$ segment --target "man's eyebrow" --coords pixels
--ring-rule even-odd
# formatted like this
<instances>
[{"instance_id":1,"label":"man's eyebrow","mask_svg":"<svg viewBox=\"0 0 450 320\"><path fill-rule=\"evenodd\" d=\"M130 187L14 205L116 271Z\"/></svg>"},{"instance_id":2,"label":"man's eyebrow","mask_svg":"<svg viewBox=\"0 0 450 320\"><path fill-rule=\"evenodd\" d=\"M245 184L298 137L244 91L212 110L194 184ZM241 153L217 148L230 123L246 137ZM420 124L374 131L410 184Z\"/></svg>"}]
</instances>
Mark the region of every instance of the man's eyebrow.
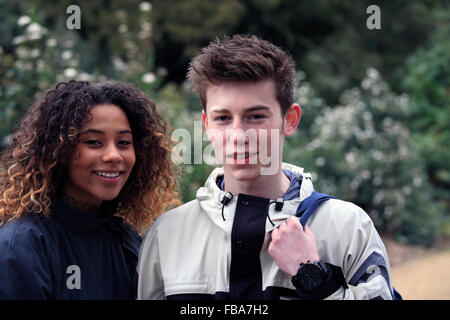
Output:
<instances>
[{"instance_id":1,"label":"man's eyebrow","mask_svg":"<svg viewBox=\"0 0 450 320\"><path fill-rule=\"evenodd\" d=\"M243 112L262 111L260 110L267 111L271 111L271 108L265 105L257 105L246 108L245 109L244 107ZM212 113L212 112L223 113L230 113L230 111L229 109L225 109L213 108L209 111Z\"/></svg>"},{"instance_id":2,"label":"man's eyebrow","mask_svg":"<svg viewBox=\"0 0 450 320\"><path fill-rule=\"evenodd\" d=\"M221 113L227 113L231 112L227 109L212 108L210 111L212 114L212 112Z\"/></svg>"},{"instance_id":3,"label":"man's eyebrow","mask_svg":"<svg viewBox=\"0 0 450 320\"><path fill-rule=\"evenodd\" d=\"M89 129L81 133L82 134L92 133L105 134L103 131L96 129ZM126 133L132 134L132 131L129 129L126 129L118 131L118 134L128 134Z\"/></svg>"},{"instance_id":4,"label":"man's eyebrow","mask_svg":"<svg viewBox=\"0 0 450 320\"><path fill-rule=\"evenodd\" d=\"M264 111L271 111L271 108L265 105L254 105L256 106L252 106L248 108L246 108L245 107L244 112L261 111L261 110Z\"/></svg>"}]
</instances>

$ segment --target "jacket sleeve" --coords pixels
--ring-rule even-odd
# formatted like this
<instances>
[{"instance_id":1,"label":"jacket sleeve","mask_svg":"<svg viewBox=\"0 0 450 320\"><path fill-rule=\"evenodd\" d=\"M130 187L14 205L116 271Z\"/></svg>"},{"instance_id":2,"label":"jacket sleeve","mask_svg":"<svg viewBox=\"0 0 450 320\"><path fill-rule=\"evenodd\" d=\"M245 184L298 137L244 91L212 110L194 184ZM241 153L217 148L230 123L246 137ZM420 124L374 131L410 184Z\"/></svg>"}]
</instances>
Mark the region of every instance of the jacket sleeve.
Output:
<instances>
[{"instance_id":1,"label":"jacket sleeve","mask_svg":"<svg viewBox=\"0 0 450 320\"><path fill-rule=\"evenodd\" d=\"M157 228L158 220L152 226L146 235L143 241L140 249L137 269L138 275L138 300L161 300L165 299L164 288L159 255L158 234Z\"/></svg>"},{"instance_id":2,"label":"jacket sleeve","mask_svg":"<svg viewBox=\"0 0 450 320\"><path fill-rule=\"evenodd\" d=\"M370 218L362 209L351 203L338 200L331 200L323 206L323 213L320 219L329 219L321 222L327 225L324 231L328 236L327 247L322 249L322 256L320 251L319 257L324 256L326 262L341 268L348 287L340 286L338 290L329 295L326 299L364 300L371 299L383 299L388 300L394 297L389 263L387 253L384 245Z\"/></svg>"},{"instance_id":3,"label":"jacket sleeve","mask_svg":"<svg viewBox=\"0 0 450 320\"><path fill-rule=\"evenodd\" d=\"M5 225L0 228L0 300L47 299L51 299L53 287L51 276L51 269L49 265L42 233L29 224L20 224L16 220Z\"/></svg>"}]
</instances>

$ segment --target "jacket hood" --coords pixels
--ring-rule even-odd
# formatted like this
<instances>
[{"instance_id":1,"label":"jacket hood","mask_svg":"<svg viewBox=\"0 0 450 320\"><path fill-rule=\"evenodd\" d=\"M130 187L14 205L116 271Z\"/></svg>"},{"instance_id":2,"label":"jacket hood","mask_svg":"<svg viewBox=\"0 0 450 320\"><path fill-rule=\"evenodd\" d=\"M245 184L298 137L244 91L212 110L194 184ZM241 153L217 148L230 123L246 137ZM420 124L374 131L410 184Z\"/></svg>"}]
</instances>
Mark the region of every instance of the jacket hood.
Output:
<instances>
[{"instance_id":1,"label":"jacket hood","mask_svg":"<svg viewBox=\"0 0 450 320\"><path fill-rule=\"evenodd\" d=\"M224 174L224 169L221 167L214 169L206 181L204 187L199 188L195 197L199 201L200 205L203 210L215 224L226 232L231 234L232 226L237 203L239 195L234 195L231 201L223 208L225 220L222 217L222 205L221 201L227 192L220 189L217 183L217 179ZM281 211L275 211L274 205L270 205L268 212L272 221L275 225L273 226L267 218L266 220L266 233L276 227L290 216L294 216L301 201L310 196L313 191L313 187L310 173L305 173L303 168L286 163L282 163L282 169L287 170L295 174L300 182L299 196L290 200L285 200Z\"/></svg>"}]
</instances>

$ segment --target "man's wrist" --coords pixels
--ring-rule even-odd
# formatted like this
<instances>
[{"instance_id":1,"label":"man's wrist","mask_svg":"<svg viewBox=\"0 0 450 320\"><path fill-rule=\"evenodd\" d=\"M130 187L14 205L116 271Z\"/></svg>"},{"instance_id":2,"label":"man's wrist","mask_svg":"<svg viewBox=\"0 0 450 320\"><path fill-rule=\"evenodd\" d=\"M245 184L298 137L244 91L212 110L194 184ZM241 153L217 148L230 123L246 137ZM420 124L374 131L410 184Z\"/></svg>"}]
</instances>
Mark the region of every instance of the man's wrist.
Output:
<instances>
[{"instance_id":1,"label":"man's wrist","mask_svg":"<svg viewBox=\"0 0 450 320\"><path fill-rule=\"evenodd\" d=\"M300 279L298 278L305 275L299 272L294 276L292 278L293 285L296 287L297 294L300 299L311 300L319 300L323 299L327 297L336 291L341 287L348 288L346 281L341 268L327 263L319 262L321 267L324 267L325 271L323 275L322 283L316 287L310 290L299 282L299 280L309 284L309 279Z\"/></svg>"}]
</instances>

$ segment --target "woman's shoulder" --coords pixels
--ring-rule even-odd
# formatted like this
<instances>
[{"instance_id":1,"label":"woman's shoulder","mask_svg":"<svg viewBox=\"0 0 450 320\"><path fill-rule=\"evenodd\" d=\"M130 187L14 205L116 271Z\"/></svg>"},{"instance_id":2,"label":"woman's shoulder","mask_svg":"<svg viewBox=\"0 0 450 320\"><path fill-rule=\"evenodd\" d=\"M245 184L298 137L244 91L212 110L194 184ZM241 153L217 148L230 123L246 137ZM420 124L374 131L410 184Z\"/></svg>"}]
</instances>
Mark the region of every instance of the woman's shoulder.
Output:
<instances>
[{"instance_id":1,"label":"woman's shoulder","mask_svg":"<svg viewBox=\"0 0 450 320\"><path fill-rule=\"evenodd\" d=\"M48 225L51 219L51 218L36 214L25 214L20 217L6 222L0 226L0 249L6 249L5 246L9 247L19 245L29 245L43 240L48 235Z\"/></svg>"}]
</instances>

